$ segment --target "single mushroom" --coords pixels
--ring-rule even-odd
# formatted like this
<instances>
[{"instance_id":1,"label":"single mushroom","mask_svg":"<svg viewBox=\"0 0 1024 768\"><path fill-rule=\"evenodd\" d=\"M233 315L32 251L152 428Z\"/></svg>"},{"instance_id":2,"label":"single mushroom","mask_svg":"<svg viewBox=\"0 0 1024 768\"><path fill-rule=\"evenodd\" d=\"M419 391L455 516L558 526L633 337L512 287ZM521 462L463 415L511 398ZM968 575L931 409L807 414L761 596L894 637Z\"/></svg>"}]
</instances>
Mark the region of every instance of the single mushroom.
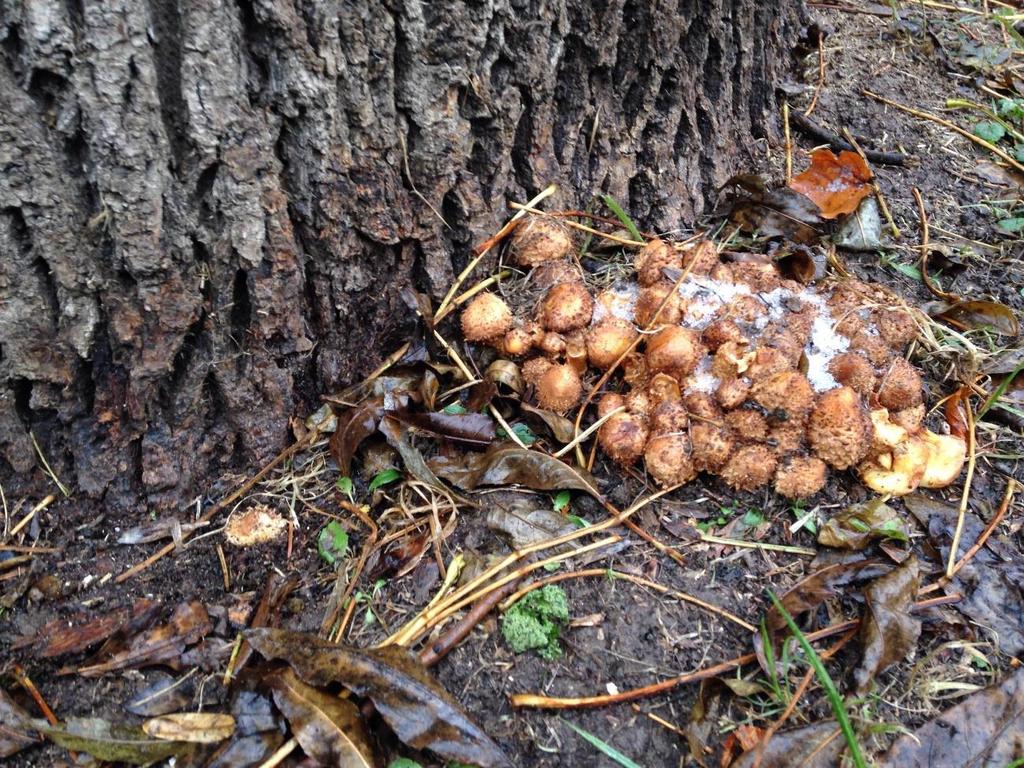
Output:
<instances>
[{"instance_id":1,"label":"single mushroom","mask_svg":"<svg viewBox=\"0 0 1024 768\"><path fill-rule=\"evenodd\" d=\"M738 490L754 490L766 484L773 478L777 463L775 455L764 444L749 444L741 447L732 454L720 472L720 476L728 485Z\"/></svg>"},{"instance_id":2,"label":"single mushroom","mask_svg":"<svg viewBox=\"0 0 1024 768\"><path fill-rule=\"evenodd\" d=\"M848 351L835 356L829 363L828 370L837 382L853 389L863 396L869 396L874 390L877 379L873 365L861 353Z\"/></svg>"},{"instance_id":3,"label":"single mushroom","mask_svg":"<svg viewBox=\"0 0 1024 768\"><path fill-rule=\"evenodd\" d=\"M591 364L600 369L604 370L610 367L624 355L638 335L632 324L617 318L607 318L595 324L586 333L586 349Z\"/></svg>"},{"instance_id":4,"label":"single mushroom","mask_svg":"<svg viewBox=\"0 0 1024 768\"><path fill-rule=\"evenodd\" d=\"M871 448L872 427L859 394L849 387L839 387L823 393L811 413L807 428L808 441L815 454L831 466L840 470L853 466L866 456Z\"/></svg>"},{"instance_id":5,"label":"single mushroom","mask_svg":"<svg viewBox=\"0 0 1024 768\"><path fill-rule=\"evenodd\" d=\"M777 469L775 476L775 489L777 493L791 499L800 499L812 496L823 488L826 480L826 464L820 459L814 456L794 455L783 459Z\"/></svg>"},{"instance_id":6,"label":"single mushroom","mask_svg":"<svg viewBox=\"0 0 1024 768\"><path fill-rule=\"evenodd\" d=\"M552 364L540 377L536 384L538 405L542 408L561 413L567 411L578 403L582 393L582 383L580 377L569 364Z\"/></svg>"},{"instance_id":7,"label":"single mushroom","mask_svg":"<svg viewBox=\"0 0 1024 768\"><path fill-rule=\"evenodd\" d=\"M638 295L634 311L635 322L642 328L655 327L678 324L682 320L685 304L675 287L673 283L663 281L652 285L642 287ZM654 321L657 314L657 322Z\"/></svg>"},{"instance_id":8,"label":"single mushroom","mask_svg":"<svg viewBox=\"0 0 1024 768\"><path fill-rule=\"evenodd\" d=\"M751 396L753 400L767 410L777 414L785 414L789 417L800 419L809 414L814 405L816 396L814 390L806 376L798 371L785 370L756 382L751 389Z\"/></svg>"},{"instance_id":9,"label":"single mushroom","mask_svg":"<svg viewBox=\"0 0 1024 768\"><path fill-rule=\"evenodd\" d=\"M917 337L918 328L908 307L900 309L876 309L872 314L872 319L881 337L891 350L898 352L904 349Z\"/></svg>"},{"instance_id":10,"label":"single mushroom","mask_svg":"<svg viewBox=\"0 0 1024 768\"><path fill-rule=\"evenodd\" d=\"M593 313L594 301L584 284L577 282L569 282L556 285L548 291L541 305L539 320L546 330L562 333L586 327L590 323Z\"/></svg>"},{"instance_id":11,"label":"single mushroom","mask_svg":"<svg viewBox=\"0 0 1024 768\"><path fill-rule=\"evenodd\" d=\"M573 242L567 227L556 219L540 216L532 216L516 226L511 239L511 251L514 261L521 266L534 267L541 263L565 258L574 250Z\"/></svg>"},{"instance_id":12,"label":"single mushroom","mask_svg":"<svg viewBox=\"0 0 1024 768\"><path fill-rule=\"evenodd\" d=\"M750 383L746 380L742 378L728 378L720 381L718 388L716 389L715 396L718 403L723 409L728 410L737 408L747 400L751 387Z\"/></svg>"},{"instance_id":13,"label":"single mushroom","mask_svg":"<svg viewBox=\"0 0 1024 768\"><path fill-rule=\"evenodd\" d=\"M724 422L739 442L746 443L764 442L768 436L769 427L766 419L762 413L751 408L740 408L726 413L723 417Z\"/></svg>"},{"instance_id":14,"label":"single mushroom","mask_svg":"<svg viewBox=\"0 0 1024 768\"><path fill-rule=\"evenodd\" d=\"M663 268L682 268L682 256L672 245L659 239L653 239L637 252L634 258L634 266L636 270L639 284L643 286L653 285L664 279Z\"/></svg>"},{"instance_id":15,"label":"single mushroom","mask_svg":"<svg viewBox=\"0 0 1024 768\"><path fill-rule=\"evenodd\" d=\"M923 399L923 384L920 374L908 361L901 357L896 357L883 375L877 389L876 396L879 405L891 411L895 411L911 408L922 403Z\"/></svg>"},{"instance_id":16,"label":"single mushroom","mask_svg":"<svg viewBox=\"0 0 1024 768\"><path fill-rule=\"evenodd\" d=\"M611 459L624 466L632 465L643 453L648 439L649 432L645 419L641 415L633 413L628 410L613 413L616 409L626 407L627 401L619 394L607 393L598 401L598 416L602 418L612 414L598 430L598 444Z\"/></svg>"},{"instance_id":17,"label":"single mushroom","mask_svg":"<svg viewBox=\"0 0 1024 768\"><path fill-rule=\"evenodd\" d=\"M673 377L664 373L658 373L649 379L647 387L647 392L652 406L657 406L665 402L669 402L680 401L682 396L679 382Z\"/></svg>"},{"instance_id":18,"label":"single mushroom","mask_svg":"<svg viewBox=\"0 0 1024 768\"><path fill-rule=\"evenodd\" d=\"M506 303L499 297L491 293L484 292L475 296L462 313L461 320L463 335L468 342L488 342L498 339L510 329L512 322L512 313Z\"/></svg>"},{"instance_id":19,"label":"single mushroom","mask_svg":"<svg viewBox=\"0 0 1024 768\"><path fill-rule=\"evenodd\" d=\"M698 363L706 352L700 342L698 333L691 329L678 326L668 326L653 335L647 343L646 357L648 366L653 372L666 372L678 379L694 371Z\"/></svg>"}]
</instances>

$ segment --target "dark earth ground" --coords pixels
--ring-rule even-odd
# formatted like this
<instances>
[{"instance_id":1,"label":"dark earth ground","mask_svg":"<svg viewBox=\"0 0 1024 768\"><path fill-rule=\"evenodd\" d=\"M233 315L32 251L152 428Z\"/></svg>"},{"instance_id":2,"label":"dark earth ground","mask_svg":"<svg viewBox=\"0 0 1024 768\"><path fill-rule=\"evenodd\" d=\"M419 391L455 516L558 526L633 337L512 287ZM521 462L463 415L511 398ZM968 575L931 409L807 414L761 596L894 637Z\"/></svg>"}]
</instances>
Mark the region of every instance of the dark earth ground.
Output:
<instances>
[{"instance_id":1,"label":"dark earth ground","mask_svg":"<svg viewBox=\"0 0 1024 768\"><path fill-rule=\"evenodd\" d=\"M897 23L882 6L859 6L868 13L814 8L823 29L826 79L812 117L835 131L845 127L875 150L905 150L917 160L906 167L873 166L903 238L878 254L845 255L847 267L865 279L879 280L919 304L932 299L922 284L892 265L916 263L919 219L910 188L919 187L926 202L933 242L960 268L946 287L968 297L998 299L1019 313L1024 305L1024 251L995 227L1000 212L1020 203L1014 182L991 168L992 157L947 129L884 106L860 94L864 88L913 107L939 113L948 97L987 101L979 87L986 75L965 68L961 46L972 37L1002 46L1001 28L989 18L909 5ZM0 592L21 598L0 613L0 647L6 660L19 660L56 713L130 719L120 705L154 677L153 669L92 679L56 675L60 665L33 660L28 649L10 654L11 640L82 609L99 613L148 596L170 607L195 599L209 606L255 605L272 569L298 583L279 613L280 626L316 632L335 576L317 554L316 537L325 519L300 502L290 556L285 542L245 550L223 546L233 583L225 591L216 548L220 536L204 537L121 585L111 578L142 559L154 545L118 546L114 532L141 524L138 515L116 515L78 504L74 497L54 503L37 516L24 543L61 548L61 552L33 557L29 575L16 568L0 571ZM586 578L565 582L572 618L600 616L564 634L565 654L555 662L510 653L491 618L435 668L439 678L519 766L615 765L568 729L557 713L512 709L508 697L517 691L579 696L635 687L751 651L751 637L714 616L628 583ZM953 606L928 610L914 658L889 668L854 713L865 721L917 727L956 700L943 681L980 687L1002 678L1015 661L1000 651L992 631L972 623ZM685 547L683 568L633 537L628 548L594 563L640 574L707 600L756 623L764 608L766 586L782 593L810 569L809 556L699 544ZM686 730L700 688L694 684L635 704L560 714L646 766L693 765L685 738L649 717L648 713ZM704 477L642 512L639 523L672 545L674 523L716 515L722 506L761 511L767 524L748 537L815 548L811 533L787 531L794 518L789 504L769 491L739 495ZM1022 478L1023 428L993 411L978 426L978 465L972 488L972 510L984 520L998 507L1008 476ZM300 455L292 467L253 491L284 512L299 497L342 516L329 490L336 476L319 453ZM430 550L412 574L386 582L373 602L380 619L392 629L437 589ZM728 696L711 716L711 746L745 722L767 728L780 709L763 699ZM473 511L464 511L442 548L446 562L458 551L503 552L506 548ZM806 508L819 507L821 518L869 495L850 474L838 475ZM929 372L930 404L955 389L954 368L946 351L921 348L916 361ZM636 478L620 477L599 463L596 474L612 502L623 508L646 490ZM195 702L216 711L225 699L218 663L193 675ZM1020 558L1024 500L1018 497L993 538ZM803 627L813 629L860 612L859 596L852 593L813 613ZM791 98L793 111L806 109L818 78L818 53L812 49L793 76L806 89ZM797 725L831 716L820 689L814 684L789 724ZM67 760L64 750L39 746L10 759L11 766L53 766ZM785 155L780 137L762 145L764 166L755 171L780 179ZM366 645L386 635L379 624L366 624L359 610L349 641ZM858 654L854 642L829 667L846 684ZM597 504L574 495L572 512L595 522L604 516ZM912 547L933 573L942 567L924 546L926 533L918 528ZM812 141L795 133L795 168L804 167ZM12 522L39 499L8 499ZM892 736L863 736L865 746L880 751ZM214 499L245 477L241 473L206 494ZM967 641L989 664L976 664L957 641ZM994 72L1005 71L1022 60L1019 47ZM934 496L958 502L960 482ZM970 116L943 112L947 118L969 128ZM358 551L363 531L353 522L353 547ZM218 633L230 644L235 630L226 627ZM438 764L423 753L415 757L425 766ZM747 666L744 677L757 678L760 671ZM1004 347L1020 341L994 339ZM391 503L380 496L379 512Z\"/></svg>"}]
</instances>

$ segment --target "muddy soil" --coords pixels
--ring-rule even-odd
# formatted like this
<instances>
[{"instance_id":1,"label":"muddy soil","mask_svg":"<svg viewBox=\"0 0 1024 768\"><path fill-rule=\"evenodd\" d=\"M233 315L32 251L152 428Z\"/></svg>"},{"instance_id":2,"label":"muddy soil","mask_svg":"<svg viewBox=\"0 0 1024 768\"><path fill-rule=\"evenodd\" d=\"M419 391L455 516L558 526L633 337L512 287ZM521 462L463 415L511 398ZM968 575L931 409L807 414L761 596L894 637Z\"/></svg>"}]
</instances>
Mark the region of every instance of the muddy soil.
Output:
<instances>
[{"instance_id":1,"label":"muddy soil","mask_svg":"<svg viewBox=\"0 0 1024 768\"><path fill-rule=\"evenodd\" d=\"M933 241L948 259L942 285L964 296L999 300L1019 313L1024 307L1024 256L1020 241L1001 233L996 222L1020 203L1014 178L992 167L992 157L947 129L881 104L861 93L865 89L920 110L939 112L947 98L988 99L979 89L995 75L966 69L962 49L971 41L1005 42L997 24L982 17L908 7L897 21L883 7L865 5L866 13L820 8L813 10L824 36L825 80L819 89L818 51L811 46L793 77L791 107L801 111L816 97L812 119L835 132L845 127L869 149L907 152L912 158L904 167L873 165L902 239L888 241L882 253L843 254L847 267L861 277L886 283L919 304L933 299L921 283L907 273L918 258L919 216L911 191L916 186L924 198ZM562 657L554 662L510 652L491 617L435 668L439 678L519 766L615 766L567 727L563 718L596 735L645 766L719 764L717 754L692 756L685 732L700 693L707 704L717 695L716 685L684 686L638 703L561 713L512 709L509 694L538 691L555 696L583 696L636 687L750 652L751 634L691 605L621 581L589 578L563 582L577 626L564 632ZM225 588L216 535L196 538L188 547L120 585L112 578L143 558L154 545L118 546L114 533L143 523L131 513L114 515L71 499L53 502L28 525L28 543L61 549L0 572L0 590L11 598L4 606L0 640L3 657L22 664L56 713L127 718L121 703L154 677L150 670L92 679L60 674L63 663L76 668L84 657L41 663L27 650L10 653L10 643L50 621L84 609L98 613L150 597L169 609L184 601L199 600L217 617L232 609L255 607L273 570L295 581L295 589L280 608L278 622L293 629L317 631L335 577L317 552L317 535L329 515L342 515L329 490L314 510L300 504L292 541L248 549L222 547L231 584ZM681 547L686 566L676 564L632 535L626 548L585 567L612 567L644 576L721 606L756 624L765 606L765 588L782 592L807 572L811 558L791 553L744 550L705 544ZM763 518L757 533L766 542L815 548L815 537L805 529L789 532L796 515L817 508L819 520L868 495L850 474L835 474L826 489L801 511L770 492L738 494L705 477L643 511L640 524L673 547L688 520L716 520L723 507L733 511L717 531L737 535L748 512ZM934 679L945 679L946 642L972 641L989 662L956 679L968 685L985 685L1011 666L986 627L972 625L951 606L928 611L915 657L883 673L861 716L912 729L950 704L921 686L921 658ZM979 429L979 459L972 487L972 507L985 519L1000 503L1007 477L1024 477L1022 427L994 412ZM409 575L385 580L373 598L374 615L358 611L348 640L362 644L379 640L437 588L437 571L429 552ZM708 749L714 752L744 723L767 727L780 712L765 696L724 696L706 724ZM446 562L459 550L485 555L507 551L507 544L484 526L484 513L493 500L484 495L482 511L465 511L442 549ZM215 711L227 698L220 677L224 660L211 649L209 662L191 681L194 703ZM613 502L623 507L644 493L643 483L599 463L595 474ZM929 373L930 403L951 391L955 369L948 356L934 352L918 359ZM804 623L807 630L860 611L857 595L831 600ZM11 766L52 766L68 760L65 751L41 745L9 759ZM1019 499L1010 510L997 538L1019 558L1024 506ZM781 136L763 143L763 168L751 169L777 179L784 173L785 149ZM830 716L819 687L814 685L791 722L796 725ZM288 471L316 468L316 482L329 489L334 477L306 454ZM593 522L605 513L589 499L573 497L571 512ZM288 488L259 486L263 501L287 511ZM800 170L814 141L794 132L794 166ZM856 654L848 648L830 667L846 681ZM940 567L919 531L913 547L931 570ZM438 762L389 742L383 749L416 757L424 767ZM215 499L241 477L226 477L206 494ZM235 630L224 621L213 634L229 645ZM359 524L349 522L355 552L366 538ZM935 495L957 503L960 483ZM880 731L868 748L883 749L889 737ZM541 507L551 504L549 495L526 497ZM969 128L970 116L942 113ZM19 518L32 500L10 509Z\"/></svg>"}]
</instances>

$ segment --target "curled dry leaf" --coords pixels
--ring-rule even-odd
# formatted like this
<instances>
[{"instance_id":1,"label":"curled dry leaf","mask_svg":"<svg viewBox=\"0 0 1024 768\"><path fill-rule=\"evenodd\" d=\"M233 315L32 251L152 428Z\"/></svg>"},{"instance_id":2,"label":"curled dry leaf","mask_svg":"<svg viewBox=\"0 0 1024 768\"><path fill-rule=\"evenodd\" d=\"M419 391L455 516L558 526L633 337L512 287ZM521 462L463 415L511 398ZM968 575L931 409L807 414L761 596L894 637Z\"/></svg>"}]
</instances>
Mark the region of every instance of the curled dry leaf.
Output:
<instances>
[{"instance_id":1,"label":"curled dry leaf","mask_svg":"<svg viewBox=\"0 0 1024 768\"><path fill-rule=\"evenodd\" d=\"M436 437L444 438L477 446L486 446L495 439L495 423L491 416L479 413L451 414L436 412L390 412L389 416L418 431Z\"/></svg>"},{"instance_id":2,"label":"curled dry leaf","mask_svg":"<svg viewBox=\"0 0 1024 768\"><path fill-rule=\"evenodd\" d=\"M1020 328L1016 315L1012 309L998 302L983 300L968 300L951 303L938 301L929 303L923 307L929 315L963 329L989 328L998 335L1009 337L1014 337L1019 334Z\"/></svg>"},{"instance_id":3,"label":"curled dry leaf","mask_svg":"<svg viewBox=\"0 0 1024 768\"><path fill-rule=\"evenodd\" d=\"M431 465L439 475L461 489L472 490L480 486L517 484L537 490L580 490L600 498L594 479L586 472L576 469L556 458L536 451L521 449L511 443L499 443L493 445L484 453L471 453L455 458L438 456L431 460Z\"/></svg>"},{"instance_id":4,"label":"curled dry leaf","mask_svg":"<svg viewBox=\"0 0 1024 768\"><path fill-rule=\"evenodd\" d=\"M395 419L386 415L380 422L379 429L389 443L399 454L408 473L421 482L433 486L441 486L440 482L428 466L422 455L412 444L409 437L408 429Z\"/></svg>"},{"instance_id":5,"label":"curled dry leaf","mask_svg":"<svg viewBox=\"0 0 1024 768\"><path fill-rule=\"evenodd\" d=\"M234 546L247 547L271 542L283 535L287 528L288 523L280 514L265 504L255 504L240 510L237 510L230 515L225 525L224 534L227 541Z\"/></svg>"},{"instance_id":6,"label":"curled dry leaf","mask_svg":"<svg viewBox=\"0 0 1024 768\"><path fill-rule=\"evenodd\" d=\"M835 515L824 524L818 534L818 543L824 546L856 550L863 549L872 541L878 539L895 539L899 541L908 541L909 532L905 523L896 511L880 498L867 503L852 505L845 510Z\"/></svg>"},{"instance_id":7,"label":"curled dry leaf","mask_svg":"<svg viewBox=\"0 0 1024 768\"><path fill-rule=\"evenodd\" d=\"M365 650L330 644L313 635L274 629L257 629L246 632L246 638L265 658L286 660L304 682L316 686L323 686L336 682L373 701L379 713L403 742L417 749L429 749L446 759L469 763L486 768L512 765L501 751L465 713L458 704L430 675L414 655L406 649L394 646Z\"/></svg>"},{"instance_id":8,"label":"curled dry leaf","mask_svg":"<svg viewBox=\"0 0 1024 768\"><path fill-rule=\"evenodd\" d=\"M98 718L69 718L63 725L53 726L42 720L33 721L34 725L47 739L71 751L85 753L104 761L143 765L185 754L191 747L188 743L155 739L146 735L141 728L114 723Z\"/></svg>"},{"instance_id":9,"label":"curled dry leaf","mask_svg":"<svg viewBox=\"0 0 1024 768\"><path fill-rule=\"evenodd\" d=\"M116 609L100 616L82 614L69 618L56 619L43 625L34 635L19 638L13 645L14 650L31 646L37 658L50 658L82 652L117 635L131 636L146 628L156 619L161 607L156 601L141 598L132 605Z\"/></svg>"},{"instance_id":10,"label":"curled dry leaf","mask_svg":"<svg viewBox=\"0 0 1024 768\"><path fill-rule=\"evenodd\" d=\"M164 715L152 718L143 723L142 728L145 733L153 738L169 741L209 744L217 743L231 737L235 730L235 720L231 715L220 713L183 712Z\"/></svg>"},{"instance_id":11,"label":"curled dry leaf","mask_svg":"<svg viewBox=\"0 0 1024 768\"><path fill-rule=\"evenodd\" d=\"M902 735L892 746L879 765L883 768L930 768L937 765L972 766L979 768L1004 768L1019 764L1024 750L1024 669L1019 669L1000 684L977 692L912 733Z\"/></svg>"},{"instance_id":12,"label":"curled dry leaf","mask_svg":"<svg viewBox=\"0 0 1024 768\"><path fill-rule=\"evenodd\" d=\"M789 768L796 766L803 768L831 768L839 764L838 760L845 747L838 724L833 721L825 721L787 730L774 734L764 751L754 749L746 752L731 764L731 768Z\"/></svg>"},{"instance_id":13,"label":"curled dry leaf","mask_svg":"<svg viewBox=\"0 0 1024 768\"><path fill-rule=\"evenodd\" d=\"M351 461L360 444L376 431L384 412L384 399L382 395L363 402L347 410L338 417L338 424L329 441L329 449L343 476L349 476L351 472Z\"/></svg>"},{"instance_id":14,"label":"curled dry leaf","mask_svg":"<svg viewBox=\"0 0 1024 768\"><path fill-rule=\"evenodd\" d=\"M520 407L523 420L532 427L539 429L539 424L543 424L551 433L554 438L565 445L574 439L575 433L573 422L565 417L552 411L538 408L523 402Z\"/></svg>"},{"instance_id":15,"label":"curled dry leaf","mask_svg":"<svg viewBox=\"0 0 1024 768\"><path fill-rule=\"evenodd\" d=\"M528 503L517 503L507 507L495 505L487 514L486 523L489 528L505 535L509 540L513 549L520 549L536 543L557 537L572 531L576 528L565 516L550 509L532 509Z\"/></svg>"},{"instance_id":16,"label":"curled dry leaf","mask_svg":"<svg viewBox=\"0 0 1024 768\"><path fill-rule=\"evenodd\" d=\"M873 175L863 158L855 152L845 150L836 155L830 149L819 149L811 153L811 164L809 168L793 178L789 185L791 189L804 195L817 205L823 218L830 219L855 211L862 200L872 192L871 180Z\"/></svg>"},{"instance_id":17,"label":"curled dry leaf","mask_svg":"<svg viewBox=\"0 0 1024 768\"><path fill-rule=\"evenodd\" d=\"M264 682L272 689L275 702L288 721L293 735L307 755L324 765L336 765L348 768L374 768L376 760L358 708L352 701L324 692L301 681L289 667L271 674Z\"/></svg>"},{"instance_id":18,"label":"curled dry leaf","mask_svg":"<svg viewBox=\"0 0 1024 768\"><path fill-rule=\"evenodd\" d=\"M780 599L783 606L790 615L794 617L806 611L815 609L826 600L834 596L836 587L850 583L863 571L876 563L871 560L860 560L853 562L832 564L808 574L782 595ZM774 604L766 613L766 625L773 633L786 626L786 622ZM755 644L760 644L760 638L756 637Z\"/></svg>"},{"instance_id":19,"label":"curled dry leaf","mask_svg":"<svg viewBox=\"0 0 1024 768\"><path fill-rule=\"evenodd\" d=\"M724 187L733 190L725 202L730 220L747 233L756 233L771 237L781 236L793 242L807 244L815 242L821 238L822 219L817 205L807 197L792 189L784 188L769 191L760 176L740 175L731 178Z\"/></svg>"},{"instance_id":20,"label":"curled dry leaf","mask_svg":"<svg viewBox=\"0 0 1024 768\"><path fill-rule=\"evenodd\" d=\"M915 648L921 629L921 622L910 614L920 584L921 576L918 562L915 557L909 557L893 571L869 584L864 591L866 605L864 618L861 624L860 637L863 649L862 659L854 675L858 693L866 692L876 675L890 665L904 659Z\"/></svg>"}]
</instances>

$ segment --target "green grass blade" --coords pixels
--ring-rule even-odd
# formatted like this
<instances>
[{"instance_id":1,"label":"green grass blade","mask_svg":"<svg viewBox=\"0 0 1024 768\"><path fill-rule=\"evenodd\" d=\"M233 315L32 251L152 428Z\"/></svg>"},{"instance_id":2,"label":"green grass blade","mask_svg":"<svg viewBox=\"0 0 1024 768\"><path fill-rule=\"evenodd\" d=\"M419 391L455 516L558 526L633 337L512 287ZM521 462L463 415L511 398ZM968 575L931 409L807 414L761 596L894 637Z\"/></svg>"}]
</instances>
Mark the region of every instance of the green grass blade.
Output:
<instances>
[{"instance_id":1,"label":"green grass blade","mask_svg":"<svg viewBox=\"0 0 1024 768\"><path fill-rule=\"evenodd\" d=\"M639 242L644 242L644 238L630 217L618 203L610 195L605 194L602 199L606 205L620 221L629 232L632 238Z\"/></svg>"},{"instance_id":2,"label":"green grass blade","mask_svg":"<svg viewBox=\"0 0 1024 768\"><path fill-rule=\"evenodd\" d=\"M979 410L975 416L975 420L980 420L998 401L1001 398L1017 375L1021 374L1024 369L1024 360L1022 360L991 394Z\"/></svg>"},{"instance_id":3,"label":"green grass blade","mask_svg":"<svg viewBox=\"0 0 1024 768\"><path fill-rule=\"evenodd\" d=\"M768 594L771 600L784 619L788 627L798 641L807 656L808 660L825 692L848 746L851 758L857 768L867 768L867 764L863 755L844 703L831 677L812 646L775 594L769 589Z\"/></svg>"},{"instance_id":4,"label":"green grass blade","mask_svg":"<svg viewBox=\"0 0 1024 768\"><path fill-rule=\"evenodd\" d=\"M564 723L589 743L600 751L609 758L625 768L642 768L639 764L596 736L570 722L563 719Z\"/></svg>"}]
</instances>

